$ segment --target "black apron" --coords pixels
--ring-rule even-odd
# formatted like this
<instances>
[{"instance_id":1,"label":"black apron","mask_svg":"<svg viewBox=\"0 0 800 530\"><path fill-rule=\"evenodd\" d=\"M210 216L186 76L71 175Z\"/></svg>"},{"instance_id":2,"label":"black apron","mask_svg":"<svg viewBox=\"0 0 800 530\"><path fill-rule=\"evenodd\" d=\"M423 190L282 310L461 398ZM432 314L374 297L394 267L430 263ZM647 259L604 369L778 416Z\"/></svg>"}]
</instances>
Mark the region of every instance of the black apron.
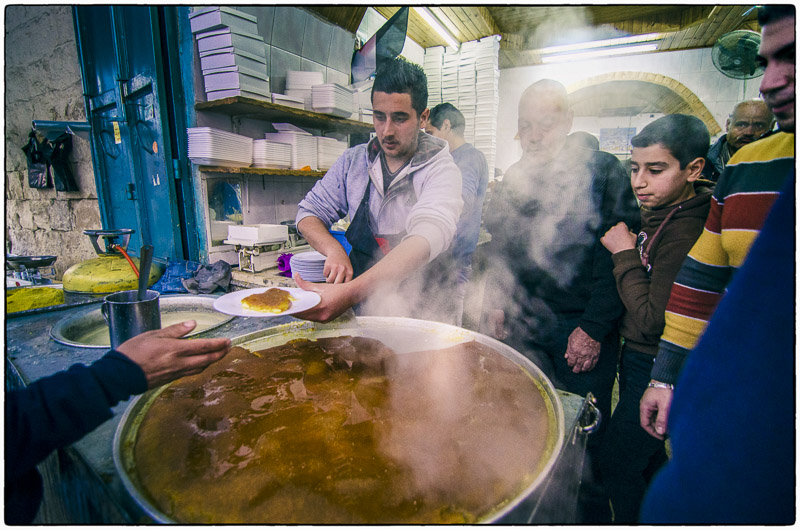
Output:
<instances>
[{"instance_id":1,"label":"black apron","mask_svg":"<svg viewBox=\"0 0 800 530\"><path fill-rule=\"evenodd\" d=\"M393 248L398 245L406 234L405 230L395 234L375 234L370 225L369 199L372 182L369 178L364 194L350 225L345 233L346 238L352 247L349 257L353 270L353 279L373 266ZM442 253L435 259L423 267L421 272L424 276L424 291L447 289L455 290L457 281L457 269L451 252L449 250ZM449 317L442 318L438 315L448 315L454 312L455 306L451 304L455 296L438 297L445 302L420 305L418 314L412 315L417 318L424 318L453 323ZM363 307L360 303L353 307L356 314L362 314Z\"/></svg>"}]
</instances>

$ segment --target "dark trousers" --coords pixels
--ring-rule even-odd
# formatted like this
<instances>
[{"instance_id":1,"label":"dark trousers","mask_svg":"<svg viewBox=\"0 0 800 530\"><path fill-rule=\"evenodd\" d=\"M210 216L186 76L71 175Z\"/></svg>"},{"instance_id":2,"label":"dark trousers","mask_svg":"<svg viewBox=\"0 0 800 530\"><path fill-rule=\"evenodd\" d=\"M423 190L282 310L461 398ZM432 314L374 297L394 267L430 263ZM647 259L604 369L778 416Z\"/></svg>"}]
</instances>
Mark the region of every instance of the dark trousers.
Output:
<instances>
[{"instance_id":1,"label":"dark trousers","mask_svg":"<svg viewBox=\"0 0 800 530\"><path fill-rule=\"evenodd\" d=\"M667 460L664 442L651 436L640 426L639 415L639 404L650 380L650 374L654 361L654 356L632 350L624 346L620 360L619 401L609 423L600 448L600 467L603 484L614 510L614 523L619 524L634 524L638 522L638 515L647 486L655 473Z\"/></svg>"},{"instance_id":2,"label":"dark trousers","mask_svg":"<svg viewBox=\"0 0 800 530\"><path fill-rule=\"evenodd\" d=\"M578 524L602 524L611 522L611 511L608 504L608 498L599 479L599 451L611 413L611 400L617 367L619 348L619 336L614 332L603 341L599 358L595 368L589 372L573 373L564 357L569 336L578 325L578 319L566 319L559 321L556 331L546 343L534 344L514 340L513 334L505 342L525 355L537 365L553 383L556 388L583 396L590 392L594 395L602 417L599 429L588 437L587 450L579 493Z\"/></svg>"}]
</instances>

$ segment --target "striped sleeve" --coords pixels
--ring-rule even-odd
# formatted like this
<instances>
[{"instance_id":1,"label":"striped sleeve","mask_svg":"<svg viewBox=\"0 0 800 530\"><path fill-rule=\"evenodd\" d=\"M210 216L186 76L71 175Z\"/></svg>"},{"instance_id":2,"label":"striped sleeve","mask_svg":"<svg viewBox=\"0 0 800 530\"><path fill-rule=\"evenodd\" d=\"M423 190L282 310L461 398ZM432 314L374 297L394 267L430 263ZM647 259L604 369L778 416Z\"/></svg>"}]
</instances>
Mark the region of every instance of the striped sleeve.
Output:
<instances>
[{"instance_id":1,"label":"striped sleeve","mask_svg":"<svg viewBox=\"0 0 800 530\"><path fill-rule=\"evenodd\" d=\"M665 324L656 361L651 373L653 379L674 384L678 377L684 361L690 350L694 348L705 329L735 271L744 261L751 246L758 234L782 184L794 168L794 135L780 133L740 149L729 162L719 179L712 198L709 214L703 232L685 260L675 280L666 309Z\"/></svg>"}]
</instances>

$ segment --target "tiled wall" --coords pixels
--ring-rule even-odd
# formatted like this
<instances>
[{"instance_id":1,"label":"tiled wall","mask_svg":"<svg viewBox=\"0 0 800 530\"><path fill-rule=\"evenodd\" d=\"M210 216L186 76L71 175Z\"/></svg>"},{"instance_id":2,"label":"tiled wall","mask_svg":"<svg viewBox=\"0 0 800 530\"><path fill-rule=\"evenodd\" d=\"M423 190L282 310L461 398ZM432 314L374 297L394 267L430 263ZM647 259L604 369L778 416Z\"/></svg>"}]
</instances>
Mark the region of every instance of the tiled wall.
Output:
<instances>
[{"instance_id":1,"label":"tiled wall","mask_svg":"<svg viewBox=\"0 0 800 530\"><path fill-rule=\"evenodd\" d=\"M543 78L555 79L567 85L600 75L618 71L633 72L645 72L664 75L677 80L688 88L704 103L724 131L728 114L736 103L745 99L758 97L761 78L749 80L738 80L729 78L717 71L711 60L711 48L605 58L570 63L542 65L501 70L499 86L500 94L500 105L498 113L498 124L507 124L498 127L497 150L497 167L504 171L520 157L521 149L514 137L517 131L517 107L521 93L532 83ZM606 118L596 120L598 127L639 127L642 122L648 123L659 116L649 114L632 118ZM598 135L599 130L591 130L592 122L588 117L576 121L572 130L585 130Z\"/></svg>"},{"instance_id":2,"label":"tiled wall","mask_svg":"<svg viewBox=\"0 0 800 530\"><path fill-rule=\"evenodd\" d=\"M355 35L337 26L318 18L313 14L301 8L289 6L269 6L248 5L234 7L257 18L258 32L266 43L267 73L269 77L271 92L284 93L286 80L286 71L293 70L319 71L324 73L324 79L326 83L350 84L350 68L355 39ZM196 94L200 100L204 98L202 78L199 70L196 74Z\"/></svg>"}]
</instances>

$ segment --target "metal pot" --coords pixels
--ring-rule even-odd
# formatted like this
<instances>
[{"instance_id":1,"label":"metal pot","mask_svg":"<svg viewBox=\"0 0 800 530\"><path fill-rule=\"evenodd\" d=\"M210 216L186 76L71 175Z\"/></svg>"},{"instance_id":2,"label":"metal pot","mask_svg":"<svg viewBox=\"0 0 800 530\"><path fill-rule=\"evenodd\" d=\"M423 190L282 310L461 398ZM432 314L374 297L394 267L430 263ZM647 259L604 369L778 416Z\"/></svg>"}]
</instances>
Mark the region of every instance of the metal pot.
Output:
<instances>
[{"instance_id":1,"label":"metal pot","mask_svg":"<svg viewBox=\"0 0 800 530\"><path fill-rule=\"evenodd\" d=\"M348 335L366 337L380 340L400 354L448 347L473 340L490 347L520 367L544 389L545 403L549 417L548 448L539 467L540 471L515 498L484 518L484 522L498 521L540 488L550 473L561 451L565 433L564 411L553 385L533 363L517 351L494 339L472 331L441 323L394 317L358 317L349 321L324 324L308 322L296 322L270 328L233 339L232 344L255 350L281 345L293 339L306 338L311 339ZM119 424L114 441L114 461L125 488L146 514L158 522L174 522L149 501L137 479L134 451L138 428L158 394L166 387L150 391L134 399L129 406Z\"/></svg>"}]
</instances>

